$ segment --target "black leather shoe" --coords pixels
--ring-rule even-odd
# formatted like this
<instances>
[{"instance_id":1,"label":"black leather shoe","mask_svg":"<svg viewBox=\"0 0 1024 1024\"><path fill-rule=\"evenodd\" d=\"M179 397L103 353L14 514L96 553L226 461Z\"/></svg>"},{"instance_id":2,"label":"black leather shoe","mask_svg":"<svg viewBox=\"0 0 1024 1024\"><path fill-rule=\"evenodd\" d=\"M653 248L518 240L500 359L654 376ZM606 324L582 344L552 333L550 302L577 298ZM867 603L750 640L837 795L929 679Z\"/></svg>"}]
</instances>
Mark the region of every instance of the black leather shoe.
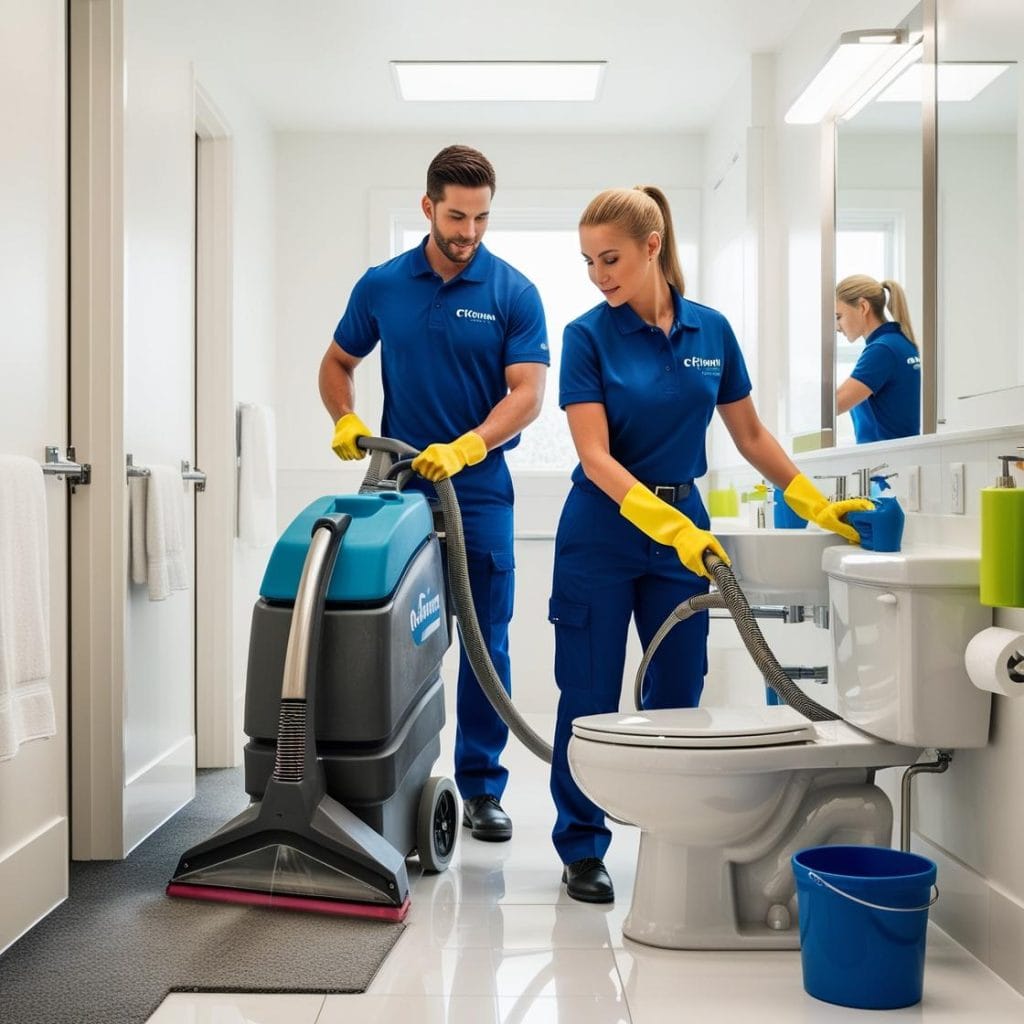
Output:
<instances>
[{"instance_id":1,"label":"black leather shoe","mask_svg":"<svg viewBox=\"0 0 1024 1024\"><path fill-rule=\"evenodd\" d=\"M463 806L463 825L470 828L473 838L486 841L499 842L511 840L512 834L512 822L501 806L497 798L490 794L465 799Z\"/></svg>"},{"instance_id":2,"label":"black leather shoe","mask_svg":"<svg viewBox=\"0 0 1024 1024\"><path fill-rule=\"evenodd\" d=\"M609 903L614 901L614 888L609 875L601 859L594 857L587 857L573 862L565 866L561 879L566 885L566 889L569 896L579 901L593 903Z\"/></svg>"}]
</instances>

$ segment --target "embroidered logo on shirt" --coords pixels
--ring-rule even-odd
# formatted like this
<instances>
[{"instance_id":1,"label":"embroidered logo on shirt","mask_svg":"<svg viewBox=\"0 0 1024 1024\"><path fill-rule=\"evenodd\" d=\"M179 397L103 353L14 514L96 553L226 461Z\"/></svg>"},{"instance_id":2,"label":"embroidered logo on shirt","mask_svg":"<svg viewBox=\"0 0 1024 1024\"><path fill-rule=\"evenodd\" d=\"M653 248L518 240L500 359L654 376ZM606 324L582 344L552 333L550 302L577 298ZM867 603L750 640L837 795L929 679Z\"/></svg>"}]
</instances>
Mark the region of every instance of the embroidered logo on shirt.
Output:
<instances>
[{"instance_id":1,"label":"embroidered logo on shirt","mask_svg":"<svg viewBox=\"0 0 1024 1024\"><path fill-rule=\"evenodd\" d=\"M911 356L906 359L907 365L915 369L920 370L921 362L921 358L918 356Z\"/></svg>"},{"instance_id":2,"label":"embroidered logo on shirt","mask_svg":"<svg viewBox=\"0 0 1024 1024\"><path fill-rule=\"evenodd\" d=\"M683 358L683 365L688 368L695 368L701 371L702 375L713 376L720 376L722 371L722 360L719 358L708 358L697 356Z\"/></svg>"},{"instance_id":3,"label":"embroidered logo on shirt","mask_svg":"<svg viewBox=\"0 0 1024 1024\"><path fill-rule=\"evenodd\" d=\"M477 321L496 321L497 317L492 313L487 313L465 308L456 309L456 318L464 318Z\"/></svg>"}]
</instances>

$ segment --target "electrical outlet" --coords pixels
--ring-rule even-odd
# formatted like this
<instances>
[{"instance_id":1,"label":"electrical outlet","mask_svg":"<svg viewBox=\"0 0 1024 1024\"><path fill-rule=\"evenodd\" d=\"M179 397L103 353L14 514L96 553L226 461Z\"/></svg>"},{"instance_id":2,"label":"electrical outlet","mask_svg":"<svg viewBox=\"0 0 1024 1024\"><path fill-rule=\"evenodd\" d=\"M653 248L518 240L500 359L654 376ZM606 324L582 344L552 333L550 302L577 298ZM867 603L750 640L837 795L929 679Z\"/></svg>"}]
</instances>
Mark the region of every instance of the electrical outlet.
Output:
<instances>
[{"instance_id":1,"label":"electrical outlet","mask_svg":"<svg viewBox=\"0 0 1024 1024\"><path fill-rule=\"evenodd\" d=\"M907 497L907 510L913 512L918 512L921 508L920 479L920 466L915 465L906 467L907 486L908 488Z\"/></svg>"},{"instance_id":2,"label":"electrical outlet","mask_svg":"<svg viewBox=\"0 0 1024 1024\"><path fill-rule=\"evenodd\" d=\"M951 463L949 468L950 472L950 483L951 509L954 514L963 514L965 510L964 485L964 463Z\"/></svg>"}]
</instances>

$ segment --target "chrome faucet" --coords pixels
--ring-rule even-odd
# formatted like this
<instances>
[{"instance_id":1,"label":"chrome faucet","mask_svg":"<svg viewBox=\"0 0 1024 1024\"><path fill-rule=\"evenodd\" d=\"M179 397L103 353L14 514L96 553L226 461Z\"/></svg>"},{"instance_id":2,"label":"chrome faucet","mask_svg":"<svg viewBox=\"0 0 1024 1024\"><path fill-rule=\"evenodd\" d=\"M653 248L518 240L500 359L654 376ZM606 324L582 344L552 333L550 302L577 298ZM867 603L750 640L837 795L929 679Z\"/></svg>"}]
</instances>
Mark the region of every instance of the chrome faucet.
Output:
<instances>
[{"instance_id":1,"label":"chrome faucet","mask_svg":"<svg viewBox=\"0 0 1024 1024\"><path fill-rule=\"evenodd\" d=\"M889 467L886 462L874 467L867 467L856 470L852 475L856 476L858 481L858 486L857 495L867 497L870 492L870 486L872 478L881 470ZM891 473L882 478L886 480L898 475L898 473Z\"/></svg>"},{"instance_id":2,"label":"chrome faucet","mask_svg":"<svg viewBox=\"0 0 1024 1024\"><path fill-rule=\"evenodd\" d=\"M831 500L836 502L845 500L847 496L847 491L846 487L847 479L847 474L823 474L814 476L815 480L832 479L835 481L835 489Z\"/></svg>"}]
</instances>

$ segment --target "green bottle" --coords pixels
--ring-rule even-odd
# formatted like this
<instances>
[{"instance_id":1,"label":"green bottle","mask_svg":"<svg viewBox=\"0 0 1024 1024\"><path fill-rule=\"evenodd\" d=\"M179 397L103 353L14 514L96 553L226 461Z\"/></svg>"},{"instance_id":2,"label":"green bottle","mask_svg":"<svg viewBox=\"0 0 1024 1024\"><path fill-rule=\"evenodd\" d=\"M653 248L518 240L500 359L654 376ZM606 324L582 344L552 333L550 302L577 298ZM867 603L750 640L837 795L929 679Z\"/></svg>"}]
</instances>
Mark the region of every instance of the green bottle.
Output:
<instances>
[{"instance_id":1,"label":"green bottle","mask_svg":"<svg viewBox=\"0 0 1024 1024\"><path fill-rule=\"evenodd\" d=\"M1022 467L1021 455L998 456L1002 463L1002 473L993 487L985 488L981 491L981 529L980 600L983 605L995 607L1024 607L1024 489L1017 488L1010 469L1011 462Z\"/></svg>"}]
</instances>

